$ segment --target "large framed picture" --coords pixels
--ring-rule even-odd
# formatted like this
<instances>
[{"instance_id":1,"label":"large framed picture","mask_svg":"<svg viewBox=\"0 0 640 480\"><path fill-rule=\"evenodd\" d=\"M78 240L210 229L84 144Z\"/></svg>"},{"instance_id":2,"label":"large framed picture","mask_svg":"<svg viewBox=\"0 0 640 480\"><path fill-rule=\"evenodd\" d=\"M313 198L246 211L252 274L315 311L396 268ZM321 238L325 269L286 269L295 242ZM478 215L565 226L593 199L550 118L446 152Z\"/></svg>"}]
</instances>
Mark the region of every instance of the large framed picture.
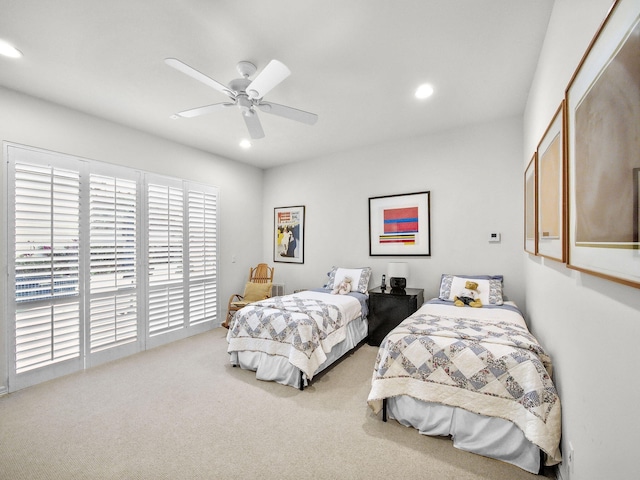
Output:
<instances>
[{"instance_id":1,"label":"large framed picture","mask_svg":"<svg viewBox=\"0 0 640 480\"><path fill-rule=\"evenodd\" d=\"M421 192L375 197L369 198L369 234L370 256L430 256L430 192Z\"/></svg>"},{"instance_id":2,"label":"large framed picture","mask_svg":"<svg viewBox=\"0 0 640 480\"><path fill-rule=\"evenodd\" d=\"M284 207L274 208L274 262L292 263L296 263L300 264L304 263L304 230L305 210L305 206L292 206L290 207Z\"/></svg>"},{"instance_id":3,"label":"large framed picture","mask_svg":"<svg viewBox=\"0 0 640 480\"><path fill-rule=\"evenodd\" d=\"M565 97L567 112L567 153L569 184L568 213L569 218L567 264L571 268L635 287L640 289L640 244L634 231L637 221L636 204L636 169L640 167L640 84L640 0L617 0L588 48L566 90Z\"/></svg>"},{"instance_id":4,"label":"large framed picture","mask_svg":"<svg viewBox=\"0 0 640 480\"><path fill-rule=\"evenodd\" d=\"M555 112L554 116L540 142L537 149L537 254L561 262L565 262L565 213L566 207L565 192L564 131L563 127L564 119L564 100Z\"/></svg>"},{"instance_id":5,"label":"large framed picture","mask_svg":"<svg viewBox=\"0 0 640 480\"><path fill-rule=\"evenodd\" d=\"M536 187L537 177L536 173L537 165L535 152L525 171L524 180L524 250L529 253L535 255L537 252L537 234L536 193Z\"/></svg>"}]
</instances>

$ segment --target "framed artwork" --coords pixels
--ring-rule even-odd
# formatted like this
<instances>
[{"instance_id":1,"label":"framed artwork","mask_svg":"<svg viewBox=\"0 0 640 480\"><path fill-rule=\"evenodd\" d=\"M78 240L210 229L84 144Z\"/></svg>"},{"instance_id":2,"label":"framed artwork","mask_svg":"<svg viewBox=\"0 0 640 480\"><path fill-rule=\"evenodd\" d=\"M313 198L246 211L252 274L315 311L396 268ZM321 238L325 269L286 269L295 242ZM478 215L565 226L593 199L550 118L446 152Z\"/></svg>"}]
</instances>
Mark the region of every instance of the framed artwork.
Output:
<instances>
[{"instance_id":1,"label":"framed artwork","mask_svg":"<svg viewBox=\"0 0 640 480\"><path fill-rule=\"evenodd\" d=\"M537 251L538 255L562 262L565 262L565 213L566 207L565 192L564 131L563 127L564 117L564 103L562 101L555 114L537 148Z\"/></svg>"},{"instance_id":2,"label":"framed artwork","mask_svg":"<svg viewBox=\"0 0 640 480\"><path fill-rule=\"evenodd\" d=\"M634 168L634 232L633 237L635 242L640 242L640 168Z\"/></svg>"},{"instance_id":3,"label":"framed artwork","mask_svg":"<svg viewBox=\"0 0 640 480\"><path fill-rule=\"evenodd\" d=\"M640 56L640 2L636 0L617 0L589 46L565 92L566 111L568 178L568 240L567 265L572 268L640 289L640 245L637 234L637 170L640 166L640 72L638 60Z\"/></svg>"},{"instance_id":4,"label":"framed artwork","mask_svg":"<svg viewBox=\"0 0 640 480\"><path fill-rule=\"evenodd\" d=\"M284 207L274 208L274 262L292 263L296 263L300 264L304 263L304 234L305 206L293 206L291 207Z\"/></svg>"},{"instance_id":5,"label":"framed artwork","mask_svg":"<svg viewBox=\"0 0 640 480\"><path fill-rule=\"evenodd\" d=\"M525 171L524 180L524 250L531 254L537 254L537 224L536 201L536 191L537 177L536 173L537 165L535 152Z\"/></svg>"},{"instance_id":6,"label":"framed artwork","mask_svg":"<svg viewBox=\"0 0 640 480\"><path fill-rule=\"evenodd\" d=\"M430 192L421 192L369 198L369 234L370 256L430 256Z\"/></svg>"}]
</instances>

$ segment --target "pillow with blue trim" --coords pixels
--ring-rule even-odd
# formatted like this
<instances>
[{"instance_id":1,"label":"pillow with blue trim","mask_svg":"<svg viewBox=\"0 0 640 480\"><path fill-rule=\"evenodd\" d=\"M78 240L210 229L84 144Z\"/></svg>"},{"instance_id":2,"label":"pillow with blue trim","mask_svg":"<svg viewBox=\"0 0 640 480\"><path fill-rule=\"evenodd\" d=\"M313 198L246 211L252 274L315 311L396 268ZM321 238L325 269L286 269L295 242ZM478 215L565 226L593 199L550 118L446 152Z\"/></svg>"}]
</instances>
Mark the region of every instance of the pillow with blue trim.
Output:
<instances>
[{"instance_id":1,"label":"pillow with blue trim","mask_svg":"<svg viewBox=\"0 0 640 480\"><path fill-rule=\"evenodd\" d=\"M483 305L503 305L503 275L459 275L443 274L441 278L439 299L453 302L455 297L465 286L467 280L472 280L478 284L477 290L479 294L479 298Z\"/></svg>"},{"instance_id":2,"label":"pillow with blue trim","mask_svg":"<svg viewBox=\"0 0 640 480\"><path fill-rule=\"evenodd\" d=\"M333 290L335 285L339 285L346 277L351 277L351 291L358 292L365 294L368 292L368 286L371 273L371 267L353 268L348 268L336 267L334 266L328 274L329 278L325 288Z\"/></svg>"}]
</instances>

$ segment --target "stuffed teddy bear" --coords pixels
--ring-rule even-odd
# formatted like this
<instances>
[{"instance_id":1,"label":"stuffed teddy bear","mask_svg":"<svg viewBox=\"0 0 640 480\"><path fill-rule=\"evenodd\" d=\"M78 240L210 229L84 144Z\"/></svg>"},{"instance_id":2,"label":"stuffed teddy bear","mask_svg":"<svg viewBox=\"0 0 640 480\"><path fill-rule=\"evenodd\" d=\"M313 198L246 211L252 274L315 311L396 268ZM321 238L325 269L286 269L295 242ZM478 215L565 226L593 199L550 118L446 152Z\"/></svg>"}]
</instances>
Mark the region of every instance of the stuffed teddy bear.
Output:
<instances>
[{"instance_id":1,"label":"stuffed teddy bear","mask_svg":"<svg viewBox=\"0 0 640 480\"><path fill-rule=\"evenodd\" d=\"M345 277L342 282L335 286L331 293L334 294L338 294L342 295L346 294L350 292L352 288L351 285L352 279L349 277Z\"/></svg>"},{"instance_id":2,"label":"stuffed teddy bear","mask_svg":"<svg viewBox=\"0 0 640 480\"><path fill-rule=\"evenodd\" d=\"M480 296L478 290L478 283L471 281L466 281L465 286L460 292L457 296L454 296L454 305L461 307L466 305L477 308L482 307Z\"/></svg>"}]
</instances>

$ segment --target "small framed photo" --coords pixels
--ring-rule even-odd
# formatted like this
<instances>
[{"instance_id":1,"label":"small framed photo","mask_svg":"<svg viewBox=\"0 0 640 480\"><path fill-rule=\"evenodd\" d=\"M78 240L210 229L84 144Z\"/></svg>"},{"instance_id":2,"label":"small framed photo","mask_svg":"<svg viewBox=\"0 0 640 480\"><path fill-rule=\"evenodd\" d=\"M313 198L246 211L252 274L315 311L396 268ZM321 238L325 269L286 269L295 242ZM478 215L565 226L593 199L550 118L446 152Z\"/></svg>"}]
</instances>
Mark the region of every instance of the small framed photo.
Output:
<instances>
[{"instance_id":1,"label":"small framed photo","mask_svg":"<svg viewBox=\"0 0 640 480\"><path fill-rule=\"evenodd\" d=\"M304 230L305 210L305 206L292 206L290 207L284 207L274 208L274 262L291 263L304 264Z\"/></svg>"},{"instance_id":2,"label":"small framed photo","mask_svg":"<svg viewBox=\"0 0 640 480\"><path fill-rule=\"evenodd\" d=\"M369 197L369 232L370 256L430 256L430 191L377 197Z\"/></svg>"}]
</instances>

